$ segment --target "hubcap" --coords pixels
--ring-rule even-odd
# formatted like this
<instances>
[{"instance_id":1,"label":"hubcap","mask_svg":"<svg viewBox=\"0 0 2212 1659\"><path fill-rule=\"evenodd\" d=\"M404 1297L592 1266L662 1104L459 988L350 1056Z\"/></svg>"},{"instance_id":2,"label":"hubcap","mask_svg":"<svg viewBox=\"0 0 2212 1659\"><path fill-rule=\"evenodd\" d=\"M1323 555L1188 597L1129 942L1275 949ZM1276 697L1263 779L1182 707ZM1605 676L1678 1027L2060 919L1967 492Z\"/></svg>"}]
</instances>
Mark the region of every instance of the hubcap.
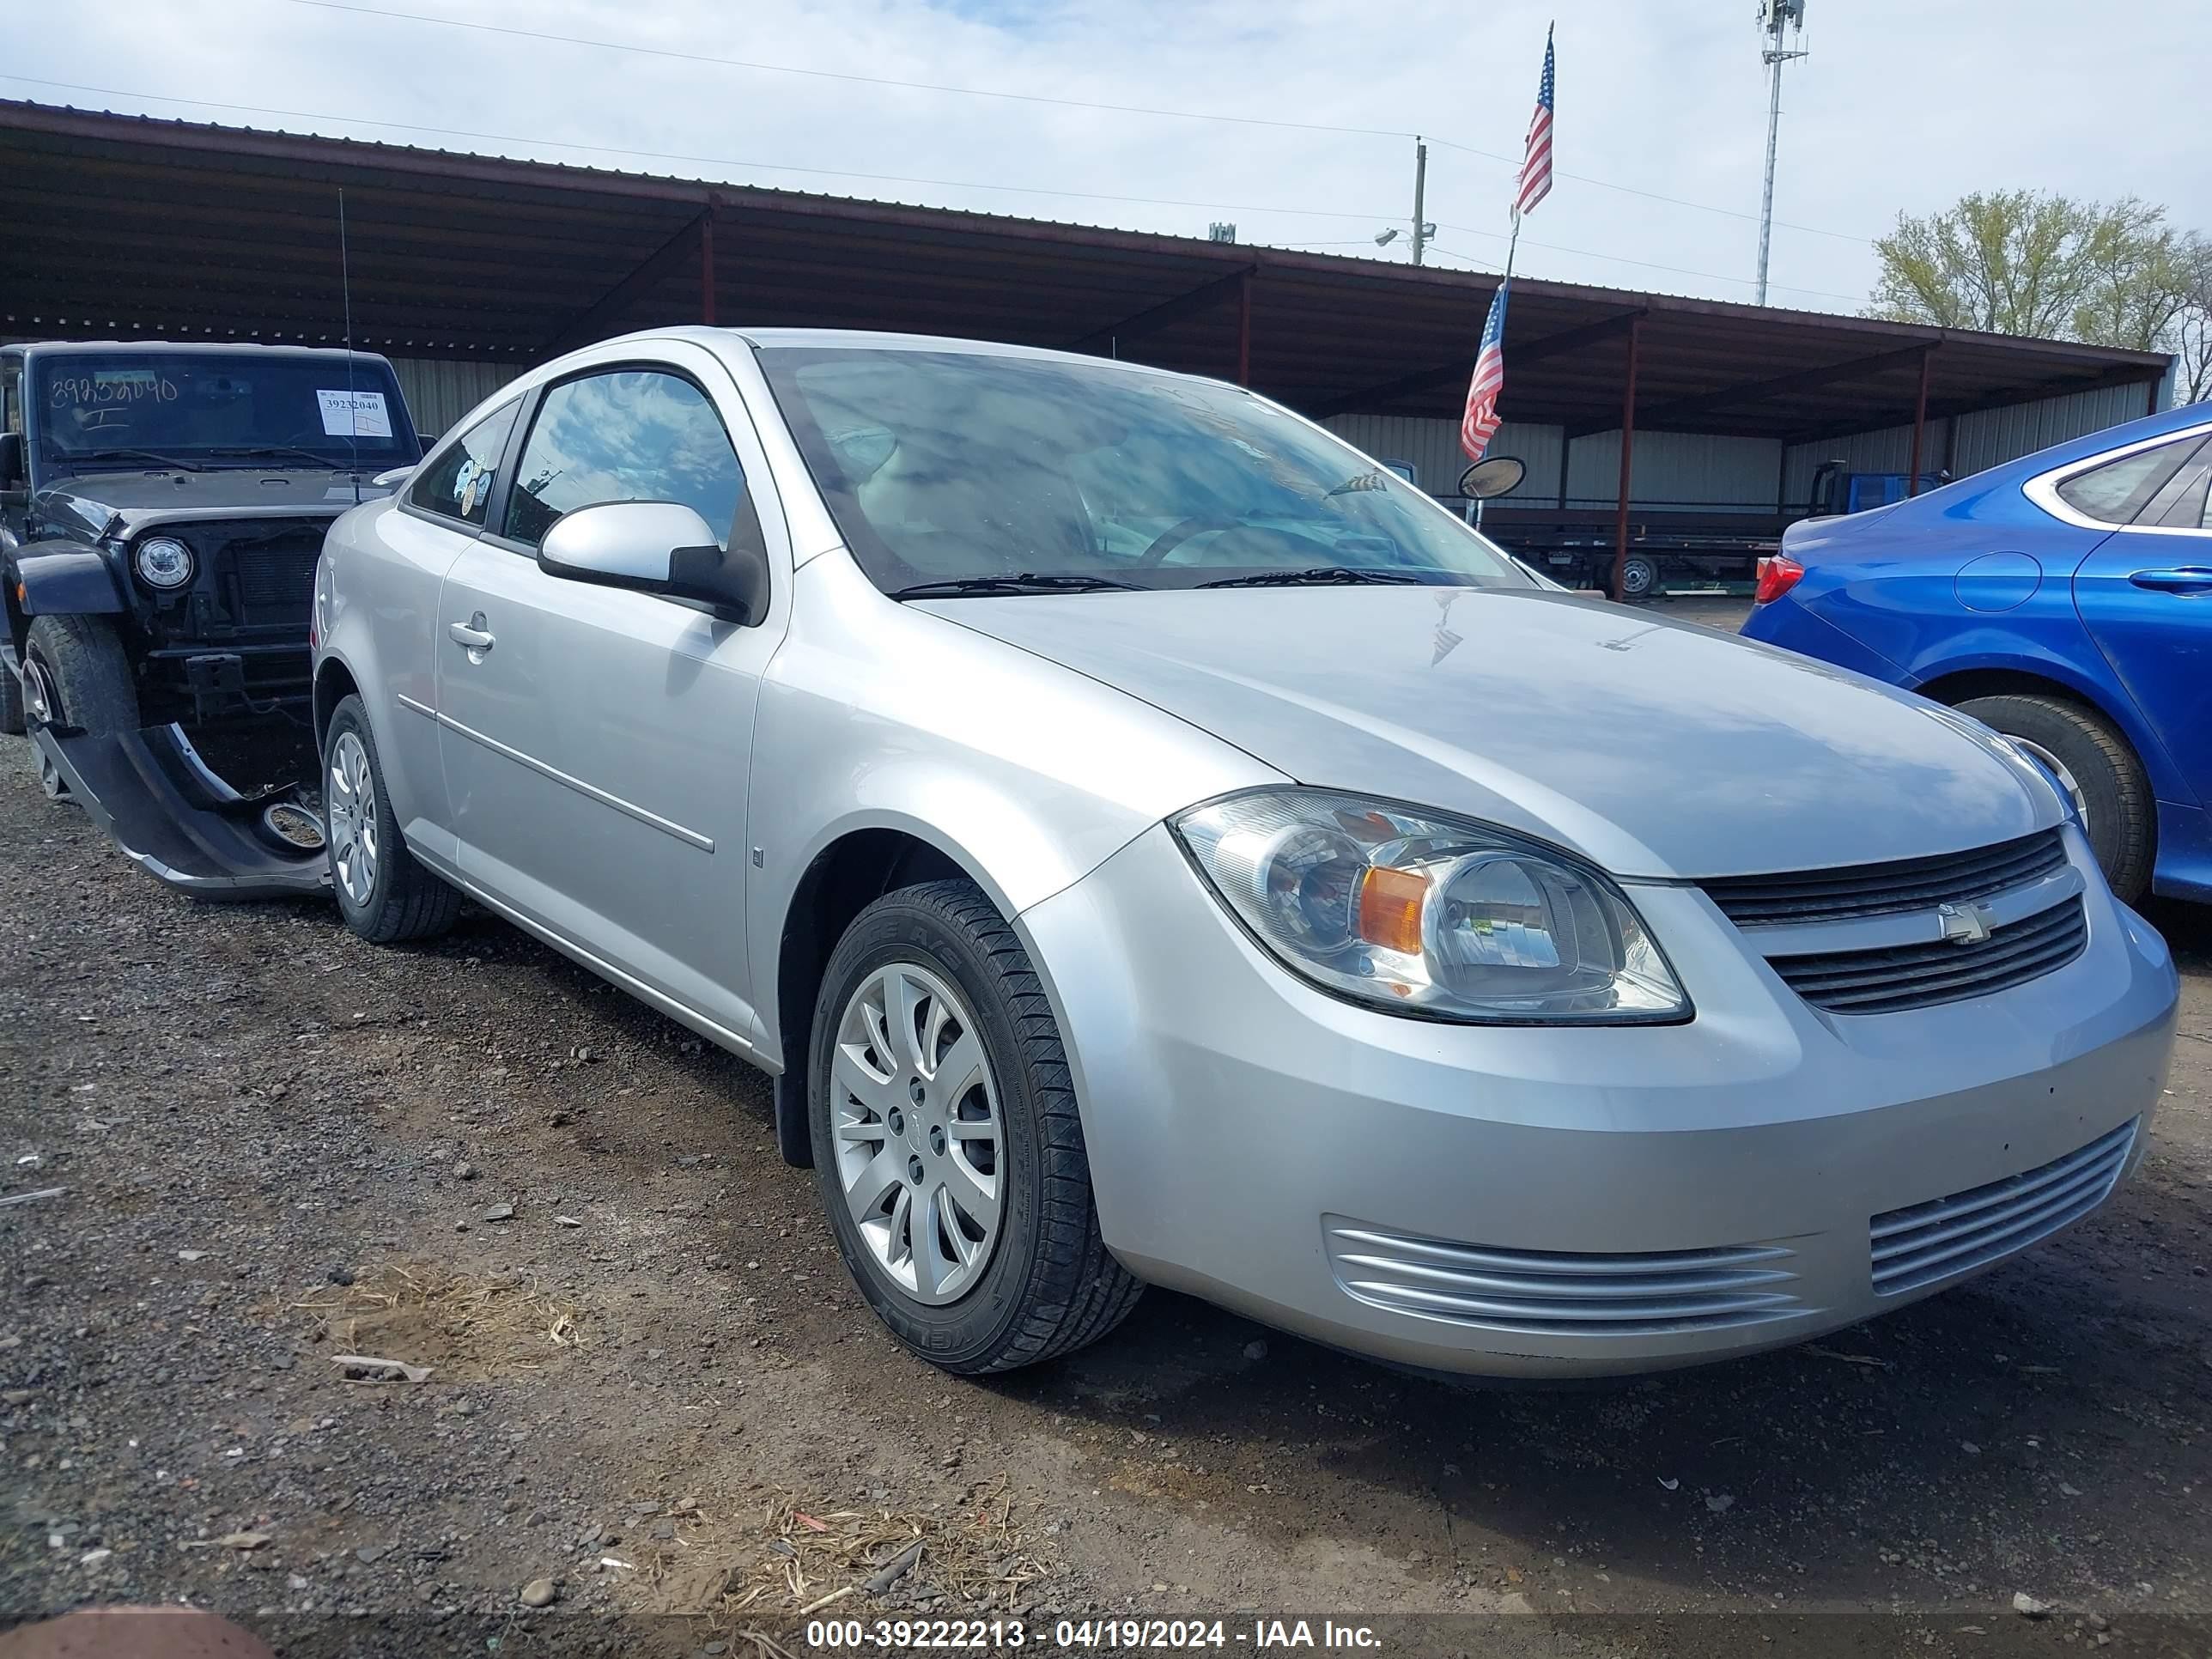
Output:
<instances>
[{"instance_id":1,"label":"hubcap","mask_svg":"<svg viewBox=\"0 0 2212 1659\"><path fill-rule=\"evenodd\" d=\"M325 790L325 809L332 872L340 888L356 908L367 906L374 893L379 856L374 786L366 747L354 731L340 734L331 750Z\"/></svg>"},{"instance_id":2,"label":"hubcap","mask_svg":"<svg viewBox=\"0 0 2212 1659\"><path fill-rule=\"evenodd\" d=\"M2049 772L2069 800L2086 835L2091 826L2083 793L2075 775L2054 754L2041 745L2015 735L2011 739Z\"/></svg>"},{"instance_id":3,"label":"hubcap","mask_svg":"<svg viewBox=\"0 0 2212 1659\"><path fill-rule=\"evenodd\" d=\"M851 996L839 1021L830 1079L832 1125L839 1185L862 1241L878 1266L902 1291L925 1304L949 1304L972 1288L987 1267L1000 1233L1004 1198L1005 1153L994 1079L970 1010L946 981L918 963L894 963L877 971Z\"/></svg>"}]
</instances>

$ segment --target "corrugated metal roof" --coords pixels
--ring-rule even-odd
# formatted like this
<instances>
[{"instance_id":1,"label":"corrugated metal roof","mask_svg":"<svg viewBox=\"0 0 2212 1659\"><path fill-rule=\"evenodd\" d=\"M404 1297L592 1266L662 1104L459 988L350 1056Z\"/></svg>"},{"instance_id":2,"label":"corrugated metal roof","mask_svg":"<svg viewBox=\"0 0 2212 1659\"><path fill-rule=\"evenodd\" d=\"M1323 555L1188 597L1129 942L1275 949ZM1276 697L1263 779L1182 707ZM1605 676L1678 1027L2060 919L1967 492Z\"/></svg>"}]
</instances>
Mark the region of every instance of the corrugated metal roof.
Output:
<instances>
[{"instance_id":1,"label":"corrugated metal roof","mask_svg":"<svg viewBox=\"0 0 2212 1659\"><path fill-rule=\"evenodd\" d=\"M1250 380L1260 389L1313 412L1443 416L1458 405L1492 275L549 162L0 101L0 217L37 234L0 240L0 332L75 337L116 332L330 343L343 335L336 200L345 192L356 343L402 359L465 357L521 367L569 344L643 325L714 317L747 324L880 328L1109 352L1192 372L1237 378L1248 319ZM1616 422L1630 321L1639 329L1638 424L1797 440L1910 419L1926 349L1932 412L1939 416L2159 376L2163 356L1529 279L1517 281L1507 345L1506 415L1595 434Z\"/></svg>"}]
</instances>

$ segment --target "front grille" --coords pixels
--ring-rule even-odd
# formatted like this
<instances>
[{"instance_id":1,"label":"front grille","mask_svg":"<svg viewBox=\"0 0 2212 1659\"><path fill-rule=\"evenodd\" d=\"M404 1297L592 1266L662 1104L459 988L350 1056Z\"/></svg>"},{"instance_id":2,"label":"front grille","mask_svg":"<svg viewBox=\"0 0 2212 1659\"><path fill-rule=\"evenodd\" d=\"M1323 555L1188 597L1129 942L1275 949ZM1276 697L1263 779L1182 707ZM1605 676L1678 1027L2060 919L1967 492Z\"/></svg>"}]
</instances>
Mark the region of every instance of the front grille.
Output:
<instances>
[{"instance_id":1,"label":"front grille","mask_svg":"<svg viewBox=\"0 0 2212 1659\"><path fill-rule=\"evenodd\" d=\"M2088 935L2082 902L2078 894L2066 902L1991 931L1985 941L1966 945L1942 939L1896 947L1770 957L1769 963L1783 980L1814 1007L1838 1013L1872 1014L1908 1011L1982 996L2037 978L2065 964L2082 951Z\"/></svg>"},{"instance_id":2,"label":"front grille","mask_svg":"<svg viewBox=\"0 0 2212 1659\"><path fill-rule=\"evenodd\" d=\"M225 550L234 574L244 623L250 624L296 623L305 630L313 599L314 572L322 542L321 531L290 528L255 536L242 535L230 538Z\"/></svg>"},{"instance_id":3,"label":"front grille","mask_svg":"<svg viewBox=\"0 0 2212 1659\"><path fill-rule=\"evenodd\" d=\"M2129 1157L2139 1121L2132 1120L2074 1152L2016 1176L1872 1218L1870 1230L1874 1288L1879 1295L1893 1295L1922 1288L1989 1264L2042 1239L2093 1210L2109 1194Z\"/></svg>"},{"instance_id":4,"label":"front grille","mask_svg":"<svg viewBox=\"0 0 2212 1659\"><path fill-rule=\"evenodd\" d=\"M1790 874L1722 878L1702 884L1723 914L1741 927L1821 922L1934 908L1942 903L1972 902L2019 886L2063 867L2067 858L2060 830L2056 829L1967 853Z\"/></svg>"},{"instance_id":5,"label":"front grille","mask_svg":"<svg viewBox=\"0 0 2212 1659\"><path fill-rule=\"evenodd\" d=\"M1337 1283L1351 1296L1378 1308L1488 1329L1529 1334L1621 1337L1726 1328L1794 1316L1805 1311L1794 1291L1793 1252L1764 1243L1670 1253L1579 1254L1510 1250L1395 1233L1332 1215L1322 1219L1326 1248Z\"/></svg>"}]
</instances>

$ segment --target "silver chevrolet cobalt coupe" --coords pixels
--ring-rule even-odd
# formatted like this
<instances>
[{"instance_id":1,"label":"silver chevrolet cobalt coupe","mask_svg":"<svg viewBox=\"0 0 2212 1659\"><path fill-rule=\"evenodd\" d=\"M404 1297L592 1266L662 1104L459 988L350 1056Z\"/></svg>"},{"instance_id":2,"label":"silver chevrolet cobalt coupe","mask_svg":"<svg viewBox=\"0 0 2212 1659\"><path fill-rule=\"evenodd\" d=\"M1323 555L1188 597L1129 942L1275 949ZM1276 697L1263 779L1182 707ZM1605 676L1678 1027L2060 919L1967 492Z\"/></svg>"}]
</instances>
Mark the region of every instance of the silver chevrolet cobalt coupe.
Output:
<instances>
[{"instance_id":1,"label":"silver chevrolet cobalt coupe","mask_svg":"<svg viewBox=\"0 0 2212 1659\"><path fill-rule=\"evenodd\" d=\"M900 1340L950 1371L984 1373L1059 1356L1111 1330L1147 1283L1175 1286L1340 1347L1443 1370L1548 1375L1626 1372L1742 1354L1856 1322L1980 1271L2094 1211L2142 1157L2170 1052L2178 981L2161 939L2112 895L2052 781L2007 739L1938 707L1776 650L1561 592L1377 464L1304 419L1235 386L1078 356L918 337L686 328L606 342L533 370L476 411L395 490L337 521L317 578L315 689L335 888L346 924L377 942L430 934L469 896L773 1076L783 1153L811 1168L853 1278Z\"/></svg>"}]
</instances>

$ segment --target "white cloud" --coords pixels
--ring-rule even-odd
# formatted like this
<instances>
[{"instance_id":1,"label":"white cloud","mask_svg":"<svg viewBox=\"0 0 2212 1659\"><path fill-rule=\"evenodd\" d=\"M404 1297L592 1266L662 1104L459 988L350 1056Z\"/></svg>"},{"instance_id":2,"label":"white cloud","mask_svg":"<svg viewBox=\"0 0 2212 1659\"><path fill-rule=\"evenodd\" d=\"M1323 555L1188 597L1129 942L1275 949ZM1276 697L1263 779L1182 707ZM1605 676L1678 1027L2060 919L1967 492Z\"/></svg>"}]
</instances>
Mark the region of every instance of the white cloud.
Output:
<instances>
[{"instance_id":1,"label":"white cloud","mask_svg":"<svg viewBox=\"0 0 2212 1659\"><path fill-rule=\"evenodd\" d=\"M1411 140L1145 117L769 73L258 0L198 8L113 0L24 13L9 25L9 75L122 89L102 94L0 80L0 93L85 106L363 137L1193 234L1227 218L1246 240L1373 252L1369 236L1411 216ZM370 0L373 4L669 50L1046 96L1427 133L1506 155L1518 155L1552 7L1524 0L1283 1L1078 0L756 0L740 9L705 0ZM2212 7L2166 0L2099 18L2052 0L1971 10L1894 0L1813 0L1808 58L1786 71L1778 218L1865 238L1972 189L2017 185L2166 202L2181 223L2212 228L2212 165L2191 119L2212 44ZM1566 280L1749 299L1766 101L1752 4L1612 3L1559 9L1557 164L1564 172L1736 210L1729 218L1563 178L1528 222L1521 269ZM1437 145L1430 156L1429 205L1444 261L1494 264L1502 255L1510 164ZM1773 301L1819 309L1855 309L1874 274L1865 241L1777 228ZM515 137L523 143L156 100L155 94ZM737 166L574 150L574 143L727 160Z\"/></svg>"}]
</instances>

